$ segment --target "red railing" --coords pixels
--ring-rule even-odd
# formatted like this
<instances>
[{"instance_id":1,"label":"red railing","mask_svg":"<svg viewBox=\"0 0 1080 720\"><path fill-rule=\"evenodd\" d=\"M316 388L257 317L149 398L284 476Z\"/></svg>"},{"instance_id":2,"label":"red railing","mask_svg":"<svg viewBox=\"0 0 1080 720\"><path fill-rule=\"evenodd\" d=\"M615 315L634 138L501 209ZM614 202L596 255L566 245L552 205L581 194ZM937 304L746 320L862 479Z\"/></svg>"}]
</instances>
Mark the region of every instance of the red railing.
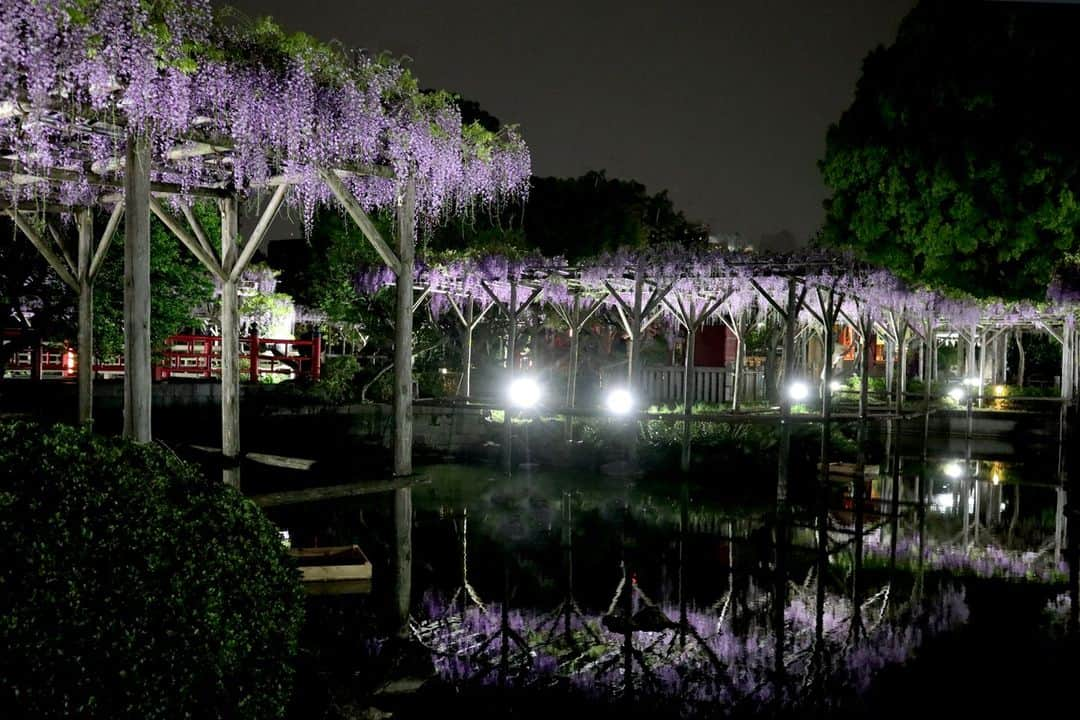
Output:
<instances>
[{"instance_id":1,"label":"red railing","mask_svg":"<svg viewBox=\"0 0 1080 720\"><path fill-rule=\"evenodd\" d=\"M320 377L322 349L320 336L307 340L264 338L253 335L240 338L240 361L241 378L255 383L265 376L307 377L316 380ZM216 336L178 335L169 338L160 360L154 367L154 379L221 377L221 338ZM61 379L74 377L77 373L77 355L74 347L40 343L36 359L34 349L26 349L14 354L8 363L5 374L9 377L36 379ZM122 376L124 372L123 357L110 362L95 362L94 374L105 376ZM5 330L3 336L14 337L20 332Z\"/></svg>"}]
</instances>

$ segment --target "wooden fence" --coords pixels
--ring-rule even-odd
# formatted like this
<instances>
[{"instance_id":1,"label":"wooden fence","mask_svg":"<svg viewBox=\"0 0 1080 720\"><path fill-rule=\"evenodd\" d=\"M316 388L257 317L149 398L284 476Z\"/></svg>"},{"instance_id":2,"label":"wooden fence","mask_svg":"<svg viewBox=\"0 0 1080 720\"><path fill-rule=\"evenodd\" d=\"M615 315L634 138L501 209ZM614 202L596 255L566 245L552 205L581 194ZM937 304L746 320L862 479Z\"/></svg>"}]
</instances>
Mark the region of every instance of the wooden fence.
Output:
<instances>
[{"instance_id":1,"label":"wooden fence","mask_svg":"<svg viewBox=\"0 0 1080 720\"><path fill-rule=\"evenodd\" d=\"M723 404L732 402L734 387L734 371L726 367L697 367L693 369L692 388L692 398L695 403ZM649 366L644 369L642 380L642 390L646 399L652 404L682 403L684 367L679 366ZM741 379L743 386L742 401L748 403L765 401L764 373L759 370L752 371L748 370L742 373Z\"/></svg>"}]
</instances>

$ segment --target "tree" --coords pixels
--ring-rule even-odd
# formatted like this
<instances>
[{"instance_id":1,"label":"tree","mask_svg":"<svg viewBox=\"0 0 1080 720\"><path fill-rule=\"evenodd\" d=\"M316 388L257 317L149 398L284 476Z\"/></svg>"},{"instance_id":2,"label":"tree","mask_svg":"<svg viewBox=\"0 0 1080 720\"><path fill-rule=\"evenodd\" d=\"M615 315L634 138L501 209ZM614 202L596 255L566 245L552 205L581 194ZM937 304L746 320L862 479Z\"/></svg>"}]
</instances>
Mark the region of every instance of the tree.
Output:
<instances>
[{"instance_id":1,"label":"tree","mask_svg":"<svg viewBox=\"0 0 1080 720\"><path fill-rule=\"evenodd\" d=\"M982 296L1043 297L1054 272L1080 249L1076 236L1080 226L1080 138L1074 125L1080 90L1070 79L1080 71L1080 48L1074 41L1080 10L1074 7L947 0L924 0L905 18L893 46L874 50L865 60L853 104L828 131L826 155L819 165L831 192L822 239L830 245L852 247L870 261L885 265L909 281L940 284Z\"/></svg>"},{"instance_id":2,"label":"tree","mask_svg":"<svg viewBox=\"0 0 1080 720\"><path fill-rule=\"evenodd\" d=\"M214 285L210 272L154 217L151 221L151 347L156 351L162 348L167 338L195 325L195 310L212 302ZM116 233L95 284L94 293L94 338L96 354L103 357L122 355L124 350L123 329L123 253L124 233L121 227ZM216 208L208 204L196 204L195 212L210 238L220 240L220 220Z\"/></svg>"}]
</instances>

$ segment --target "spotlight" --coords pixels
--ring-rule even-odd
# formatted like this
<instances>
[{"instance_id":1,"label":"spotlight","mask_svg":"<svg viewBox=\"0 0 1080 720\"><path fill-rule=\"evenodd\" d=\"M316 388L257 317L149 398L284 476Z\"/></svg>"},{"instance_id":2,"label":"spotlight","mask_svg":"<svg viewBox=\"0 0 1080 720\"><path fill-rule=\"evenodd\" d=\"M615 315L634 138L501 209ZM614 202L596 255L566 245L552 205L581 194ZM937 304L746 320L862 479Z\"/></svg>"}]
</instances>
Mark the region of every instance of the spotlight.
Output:
<instances>
[{"instance_id":1,"label":"spotlight","mask_svg":"<svg viewBox=\"0 0 1080 720\"><path fill-rule=\"evenodd\" d=\"M964 473L964 469L959 462L951 462L945 465L944 470L945 474L950 478L955 479L961 477Z\"/></svg>"},{"instance_id":2,"label":"spotlight","mask_svg":"<svg viewBox=\"0 0 1080 720\"><path fill-rule=\"evenodd\" d=\"M829 385L829 388L832 393L835 393L840 391L844 388L844 384L838 380L832 380Z\"/></svg>"},{"instance_id":3,"label":"spotlight","mask_svg":"<svg viewBox=\"0 0 1080 720\"><path fill-rule=\"evenodd\" d=\"M788 394L791 399L797 402L804 400L809 396L809 387L804 381L793 381L788 388Z\"/></svg>"},{"instance_id":4,"label":"spotlight","mask_svg":"<svg viewBox=\"0 0 1080 720\"><path fill-rule=\"evenodd\" d=\"M621 416L626 415L631 412L634 406L634 400L630 392L622 388L617 388L608 393L606 400L606 404L608 411L615 415Z\"/></svg>"},{"instance_id":5,"label":"spotlight","mask_svg":"<svg viewBox=\"0 0 1080 720\"><path fill-rule=\"evenodd\" d=\"M530 378L518 378L513 381L509 388L509 399L511 404L517 408L528 409L536 406L540 399L541 391L539 386L536 381Z\"/></svg>"},{"instance_id":6,"label":"spotlight","mask_svg":"<svg viewBox=\"0 0 1080 720\"><path fill-rule=\"evenodd\" d=\"M948 395L954 402L959 404L963 402L965 398L965 393L962 387L954 387L948 391Z\"/></svg>"}]
</instances>

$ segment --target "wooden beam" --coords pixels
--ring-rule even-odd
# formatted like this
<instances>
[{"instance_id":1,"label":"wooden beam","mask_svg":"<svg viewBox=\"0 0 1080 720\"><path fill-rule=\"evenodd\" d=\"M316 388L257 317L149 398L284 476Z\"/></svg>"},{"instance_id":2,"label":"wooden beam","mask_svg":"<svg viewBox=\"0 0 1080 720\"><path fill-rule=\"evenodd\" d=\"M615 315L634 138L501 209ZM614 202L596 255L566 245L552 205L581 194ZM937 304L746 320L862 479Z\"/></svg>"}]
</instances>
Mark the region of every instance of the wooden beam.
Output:
<instances>
[{"instance_id":1,"label":"wooden beam","mask_svg":"<svg viewBox=\"0 0 1080 720\"><path fill-rule=\"evenodd\" d=\"M64 262L44 240L33 226L18 212L9 210L6 214L10 216L18 227L45 259L52 268L69 287L78 293L79 283Z\"/></svg>"},{"instance_id":2,"label":"wooden beam","mask_svg":"<svg viewBox=\"0 0 1080 720\"><path fill-rule=\"evenodd\" d=\"M65 245L62 233L48 217L44 217L44 223L46 228L53 241L61 254L72 274L77 276L79 272L77 263Z\"/></svg>"},{"instance_id":3,"label":"wooden beam","mask_svg":"<svg viewBox=\"0 0 1080 720\"><path fill-rule=\"evenodd\" d=\"M246 268L256 250L260 246L290 187L286 185L280 185L275 190L262 214L256 226L249 237L231 273L231 279L235 281Z\"/></svg>"},{"instance_id":4,"label":"wooden beam","mask_svg":"<svg viewBox=\"0 0 1080 720\"><path fill-rule=\"evenodd\" d=\"M374 248L386 265L399 277L402 273L402 267L398 257L391 248L352 194L345 186L334 172L323 169L319 173L331 192L350 216Z\"/></svg>"},{"instance_id":5,"label":"wooden beam","mask_svg":"<svg viewBox=\"0 0 1080 720\"><path fill-rule=\"evenodd\" d=\"M166 226L209 271L224 282L229 279L225 270L216 258L206 255L198 242L179 222L176 218L163 207L158 199L151 194L149 198L149 208Z\"/></svg>"},{"instance_id":6,"label":"wooden beam","mask_svg":"<svg viewBox=\"0 0 1080 720\"><path fill-rule=\"evenodd\" d=\"M109 247L117 229L120 221L124 214L125 204L121 201L115 205L100 239L89 268L89 277L91 281L95 278L106 255Z\"/></svg>"},{"instance_id":7,"label":"wooden beam","mask_svg":"<svg viewBox=\"0 0 1080 720\"><path fill-rule=\"evenodd\" d=\"M191 206L186 203L181 203L181 211L185 218L195 238L206 255L216 259L218 255L210 241L209 237L201 223L195 215Z\"/></svg>"},{"instance_id":8,"label":"wooden beam","mask_svg":"<svg viewBox=\"0 0 1080 720\"><path fill-rule=\"evenodd\" d=\"M85 182L92 186L119 189L125 184L122 178L114 179L102 176L87 168L83 171L60 169L38 170L29 172L16 162L6 158L0 158L0 172L15 174L23 174L42 181L53 182ZM149 182L149 188L151 192L170 194L219 198L229 197L233 193L231 189L205 186L195 187L185 187L175 183L157 182Z\"/></svg>"}]
</instances>

